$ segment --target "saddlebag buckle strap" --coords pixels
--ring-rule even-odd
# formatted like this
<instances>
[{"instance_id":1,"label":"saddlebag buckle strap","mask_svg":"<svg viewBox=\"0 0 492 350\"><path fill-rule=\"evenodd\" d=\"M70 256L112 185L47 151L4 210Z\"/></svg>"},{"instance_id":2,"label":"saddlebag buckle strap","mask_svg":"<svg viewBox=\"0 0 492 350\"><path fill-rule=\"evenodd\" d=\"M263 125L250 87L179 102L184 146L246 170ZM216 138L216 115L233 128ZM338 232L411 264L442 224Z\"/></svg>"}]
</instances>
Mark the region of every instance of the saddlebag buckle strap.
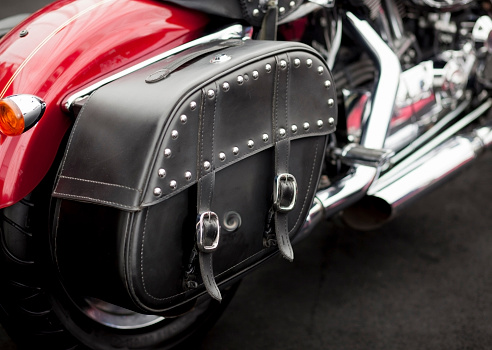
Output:
<instances>
[{"instance_id":1,"label":"saddlebag buckle strap","mask_svg":"<svg viewBox=\"0 0 492 350\"><path fill-rule=\"evenodd\" d=\"M196 226L197 240L197 244L198 248L201 252L210 253L214 252L217 248L219 243L220 235L220 227L218 215L212 211L208 211L201 214L198 222Z\"/></svg>"},{"instance_id":2,"label":"saddlebag buckle strap","mask_svg":"<svg viewBox=\"0 0 492 350\"><path fill-rule=\"evenodd\" d=\"M287 212L293 209L296 203L298 190L297 182L294 176L288 173L283 173L278 175L275 179L274 192L274 205L276 210L280 212Z\"/></svg>"}]
</instances>

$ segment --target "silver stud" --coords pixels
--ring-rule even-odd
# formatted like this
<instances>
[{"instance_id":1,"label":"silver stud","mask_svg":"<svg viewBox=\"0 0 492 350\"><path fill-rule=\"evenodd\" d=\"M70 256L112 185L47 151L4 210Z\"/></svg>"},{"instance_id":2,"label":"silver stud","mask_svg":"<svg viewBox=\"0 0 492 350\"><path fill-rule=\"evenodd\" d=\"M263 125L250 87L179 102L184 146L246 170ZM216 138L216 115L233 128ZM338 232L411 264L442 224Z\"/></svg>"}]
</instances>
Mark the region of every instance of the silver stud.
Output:
<instances>
[{"instance_id":1,"label":"silver stud","mask_svg":"<svg viewBox=\"0 0 492 350\"><path fill-rule=\"evenodd\" d=\"M333 107L334 105L334 100L332 99L328 99L328 101L327 102L329 107Z\"/></svg>"},{"instance_id":2,"label":"silver stud","mask_svg":"<svg viewBox=\"0 0 492 350\"><path fill-rule=\"evenodd\" d=\"M309 131L310 126L311 125L307 122L306 121L303 125L303 129L307 131L308 129Z\"/></svg>"},{"instance_id":3,"label":"silver stud","mask_svg":"<svg viewBox=\"0 0 492 350\"><path fill-rule=\"evenodd\" d=\"M280 65L281 69L285 69L287 66L287 62L285 60L281 60L280 63Z\"/></svg>"},{"instance_id":4,"label":"silver stud","mask_svg":"<svg viewBox=\"0 0 492 350\"><path fill-rule=\"evenodd\" d=\"M219 154L219 158L221 161L225 161L226 159L226 154L222 152L220 153Z\"/></svg>"},{"instance_id":5,"label":"silver stud","mask_svg":"<svg viewBox=\"0 0 492 350\"><path fill-rule=\"evenodd\" d=\"M257 80L259 76L259 72L255 70L255 71L252 72L253 79L256 80Z\"/></svg>"},{"instance_id":6,"label":"silver stud","mask_svg":"<svg viewBox=\"0 0 492 350\"><path fill-rule=\"evenodd\" d=\"M318 128L322 128L323 126L323 121L322 120L318 120L317 123Z\"/></svg>"},{"instance_id":7,"label":"silver stud","mask_svg":"<svg viewBox=\"0 0 492 350\"><path fill-rule=\"evenodd\" d=\"M331 86L331 82L330 80L326 80L324 83L325 88L330 88Z\"/></svg>"},{"instance_id":8,"label":"silver stud","mask_svg":"<svg viewBox=\"0 0 492 350\"><path fill-rule=\"evenodd\" d=\"M280 137L285 137L286 134L286 130L284 128L280 128L279 131L279 132Z\"/></svg>"},{"instance_id":9,"label":"silver stud","mask_svg":"<svg viewBox=\"0 0 492 350\"><path fill-rule=\"evenodd\" d=\"M172 190L175 190L177 187L177 181L173 180L171 180L169 185Z\"/></svg>"},{"instance_id":10,"label":"silver stud","mask_svg":"<svg viewBox=\"0 0 492 350\"><path fill-rule=\"evenodd\" d=\"M161 168L161 169L158 170L158 175L159 177L164 178L166 175L166 170Z\"/></svg>"},{"instance_id":11,"label":"silver stud","mask_svg":"<svg viewBox=\"0 0 492 350\"><path fill-rule=\"evenodd\" d=\"M268 133L267 135L266 133L262 135L262 138L264 142L268 142L269 138Z\"/></svg>"},{"instance_id":12,"label":"silver stud","mask_svg":"<svg viewBox=\"0 0 492 350\"><path fill-rule=\"evenodd\" d=\"M238 155L239 153L239 148L237 147L233 147L233 153L234 155Z\"/></svg>"},{"instance_id":13,"label":"silver stud","mask_svg":"<svg viewBox=\"0 0 492 350\"><path fill-rule=\"evenodd\" d=\"M164 155L167 159L168 158L171 157L172 153L171 150L167 148L166 150L165 148Z\"/></svg>"},{"instance_id":14,"label":"silver stud","mask_svg":"<svg viewBox=\"0 0 492 350\"><path fill-rule=\"evenodd\" d=\"M241 75L237 77L237 82L240 86L241 85L245 82L244 81L243 75L242 77Z\"/></svg>"},{"instance_id":15,"label":"silver stud","mask_svg":"<svg viewBox=\"0 0 492 350\"><path fill-rule=\"evenodd\" d=\"M284 7L280 7L279 10L279 14L281 14L281 15L285 12L285 8Z\"/></svg>"},{"instance_id":16,"label":"silver stud","mask_svg":"<svg viewBox=\"0 0 492 350\"><path fill-rule=\"evenodd\" d=\"M211 89L207 91L207 96L210 98L214 98L215 96L215 91Z\"/></svg>"},{"instance_id":17,"label":"silver stud","mask_svg":"<svg viewBox=\"0 0 492 350\"><path fill-rule=\"evenodd\" d=\"M186 172L185 173L185 178L187 181L191 180L192 176L192 173L188 171Z\"/></svg>"},{"instance_id":18,"label":"silver stud","mask_svg":"<svg viewBox=\"0 0 492 350\"><path fill-rule=\"evenodd\" d=\"M193 102L190 102L190 108L193 112L197 107L197 103L195 101L191 101Z\"/></svg>"},{"instance_id":19,"label":"silver stud","mask_svg":"<svg viewBox=\"0 0 492 350\"><path fill-rule=\"evenodd\" d=\"M222 85L222 87L223 91L227 92L228 90L229 92L230 86L228 82L224 82Z\"/></svg>"},{"instance_id":20,"label":"silver stud","mask_svg":"<svg viewBox=\"0 0 492 350\"><path fill-rule=\"evenodd\" d=\"M180 118L181 123L184 124L187 122L187 116L185 115L181 115Z\"/></svg>"},{"instance_id":21,"label":"silver stud","mask_svg":"<svg viewBox=\"0 0 492 350\"><path fill-rule=\"evenodd\" d=\"M254 17L258 17L260 13L261 12L257 9L254 9L253 11L253 15Z\"/></svg>"},{"instance_id":22,"label":"silver stud","mask_svg":"<svg viewBox=\"0 0 492 350\"><path fill-rule=\"evenodd\" d=\"M176 140L178 138L179 134L177 130L173 130L171 134L173 140Z\"/></svg>"},{"instance_id":23,"label":"silver stud","mask_svg":"<svg viewBox=\"0 0 492 350\"><path fill-rule=\"evenodd\" d=\"M321 66L320 65L317 69L318 74L321 75L323 74L324 70L325 69Z\"/></svg>"},{"instance_id":24,"label":"silver stud","mask_svg":"<svg viewBox=\"0 0 492 350\"><path fill-rule=\"evenodd\" d=\"M295 1L291 1L289 4L290 7L294 7L296 5Z\"/></svg>"},{"instance_id":25,"label":"silver stud","mask_svg":"<svg viewBox=\"0 0 492 350\"><path fill-rule=\"evenodd\" d=\"M328 120L329 125L332 126L334 125L335 121L336 120L332 117L331 116Z\"/></svg>"},{"instance_id":26,"label":"silver stud","mask_svg":"<svg viewBox=\"0 0 492 350\"><path fill-rule=\"evenodd\" d=\"M312 67L312 63L313 63L312 59L307 59L306 62L308 68L311 68Z\"/></svg>"},{"instance_id":27,"label":"silver stud","mask_svg":"<svg viewBox=\"0 0 492 350\"><path fill-rule=\"evenodd\" d=\"M203 164L203 166L206 171L210 170L211 166L211 163L209 161L205 161Z\"/></svg>"},{"instance_id":28,"label":"silver stud","mask_svg":"<svg viewBox=\"0 0 492 350\"><path fill-rule=\"evenodd\" d=\"M266 64L265 68L267 73L270 73L272 70L272 66L270 64Z\"/></svg>"},{"instance_id":29,"label":"silver stud","mask_svg":"<svg viewBox=\"0 0 492 350\"><path fill-rule=\"evenodd\" d=\"M250 149L252 149L254 146L254 141L253 140L249 140L247 144Z\"/></svg>"},{"instance_id":30,"label":"silver stud","mask_svg":"<svg viewBox=\"0 0 492 350\"><path fill-rule=\"evenodd\" d=\"M162 194L162 189L158 187L154 188L153 194L156 196L161 196Z\"/></svg>"},{"instance_id":31,"label":"silver stud","mask_svg":"<svg viewBox=\"0 0 492 350\"><path fill-rule=\"evenodd\" d=\"M296 133L298 129L297 127L298 126L294 124L294 125L291 126L291 129L292 133Z\"/></svg>"},{"instance_id":32,"label":"silver stud","mask_svg":"<svg viewBox=\"0 0 492 350\"><path fill-rule=\"evenodd\" d=\"M300 65L301 63L301 61L299 58L295 58L294 61L294 65L297 69Z\"/></svg>"}]
</instances>

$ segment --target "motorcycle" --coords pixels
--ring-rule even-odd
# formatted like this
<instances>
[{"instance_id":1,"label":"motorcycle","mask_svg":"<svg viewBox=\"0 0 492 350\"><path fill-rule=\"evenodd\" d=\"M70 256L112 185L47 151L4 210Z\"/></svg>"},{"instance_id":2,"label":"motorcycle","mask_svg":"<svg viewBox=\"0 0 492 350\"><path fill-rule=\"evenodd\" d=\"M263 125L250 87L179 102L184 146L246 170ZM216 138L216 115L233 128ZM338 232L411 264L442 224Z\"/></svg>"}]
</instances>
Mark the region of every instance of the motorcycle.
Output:
<instances>
[{"instance_id":1,"label":"motorcycle","mask_svg":"<svg viewBox=\"0 0 492 350\"><path fill-rule=\"evenodd\" d=\"M328 218L357 229L370 229L383 224L411 203L472 162L492 141L490 116L492 4L488 1L453 0L245 1L217 7L217 2L173 1L58 0L17 25L0 41L2 201L0 308L2 324L14 340L25 347L112 349L168 349L204 335L228 304L244 274L279 251L288 261L293 259L291 244L307 237L316 224ZM191 126L194 114L201 112L191 134L214 135L221 127L215 124L218 99L236 88L231 82L249 90L227 107L246 121L239 129L263 122L256 117L279 101L290 103L290 90L300 93L309 103L292 102L287 109L302 115L286 129L274 126L269 132L246 138L246 147L218 153L216 164L199 155L215 148L207 145L207 136L183 146L167 147L187 135L183 125ZM172 166L151 165L155 180L132 169L149 168L149 163L138 163L144 151L150 149L170 162L179 148L199 159L197 169L184 172L179 162ZM249 222L262 227L260 249L226 267L219 265L229 257L215 246L230 247L258 229ZM145 198L135 198L100 187L109 173L116 179L146 177ZM143 252L147 218L154 205L164 207L148 226L167 230L151 239L151 246L171 246L163 255L145 261ZM143 268L150 264L148 287L157 293L173 285L174 290L158 298L124 288L137 282L126 270ZM163 91L175 118L168 121L158 113L151 127L143 128L157 107L154 91L162 82L170 84ZM207 192L207 186L231 202L245 201L249 208L231 211L216 202L199 199L196 206L187 199ZM262 173L279 154L290 159L290 169L280 171L276 161L273 190L258 184L270 175ZM175 103L190 80L208 74L209 78L200 86L201 98L185 95L183 107ZM274 72L275 89L271 93L252 83ZM162 277L161 262L185 245L175 264ZM182 227L195 232L198 236L175 243L160 241L180 234ZM261 210L250 210L249 192L269 193L260 203ZM181 187L172 171L179 168L192 186ZM250 150L251 156L221 167L220 163ZM112 160L122 149L139 150L118 160L114 166ZM304 138L291 137L287 152L282 146L285 135L299 135L304 128ZM125 143L115 154L106 149L116 141ZM279 232L281 219L296 229ZM252 244L253 240L238 249L228 248L239 255ZM210 169L218 169L213 183L207 182ZM241 56L241 75L231 63ZM117 232L123 220L137 223ZM123 244L125 253L106 253ZM231 174L226 172L244 161L248 163ZM215 88L208 88L217 75L222 80ZM178 233L167 234L168 226L179 226ZM145 119L133 117L148 106ZM297 209L295 224L286 215ZM154 137L152 130L166 130L166 134ZM308 122L302 111L317 116ZM215 106L213 116L207 115L208 106ZM259 253L260 258L250 263L244 262ZM134 137L142 126L145 137ZM321 89L312 90L319 77ZM82 174L91 180L75 181ZM234 125L223 133L236 133ZM210 258L211 270L202 266ZM245 95L256 97L244 104ZM136 268L130 260L142 260ZM246 73L244 68L259 63ZM284 113L275 107L273 115ZM309 170L306 175L295 167ZM240 187L233 179L241 177ZM173 127L161 125L163 119ZM302 208L292 209L301 201Z\"/></svg>"}]
</instances>

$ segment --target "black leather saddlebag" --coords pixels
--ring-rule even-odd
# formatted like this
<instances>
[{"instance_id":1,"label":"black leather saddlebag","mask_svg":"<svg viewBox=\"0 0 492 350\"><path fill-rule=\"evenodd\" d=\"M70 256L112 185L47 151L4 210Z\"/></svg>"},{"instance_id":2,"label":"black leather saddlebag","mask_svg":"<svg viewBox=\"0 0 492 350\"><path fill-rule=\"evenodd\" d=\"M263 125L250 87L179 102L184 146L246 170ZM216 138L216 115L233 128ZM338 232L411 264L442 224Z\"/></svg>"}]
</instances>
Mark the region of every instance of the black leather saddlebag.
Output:
<instances>
[{"instance_id":1,"label":"black leather saddlebag","mask_svg":"<svg viewBox=\"0 0 492 350\"><path fill-rule=\"evenodd\" d=\"M299 43L233 40L194 49L160 62L106 85L95 92L81 110L72 131L53 194L56 204L53 240L56 261L67 288L76 288L79 294L97 298L141 312L161 313L207 292L220 301L219 287L279 251L289 260L294 259L290 241L302 227L313 200L323 161L328 135L334 131L336 123L336 102L332 76L322 58L308 46Z\"/></svg>"}]
</instances>

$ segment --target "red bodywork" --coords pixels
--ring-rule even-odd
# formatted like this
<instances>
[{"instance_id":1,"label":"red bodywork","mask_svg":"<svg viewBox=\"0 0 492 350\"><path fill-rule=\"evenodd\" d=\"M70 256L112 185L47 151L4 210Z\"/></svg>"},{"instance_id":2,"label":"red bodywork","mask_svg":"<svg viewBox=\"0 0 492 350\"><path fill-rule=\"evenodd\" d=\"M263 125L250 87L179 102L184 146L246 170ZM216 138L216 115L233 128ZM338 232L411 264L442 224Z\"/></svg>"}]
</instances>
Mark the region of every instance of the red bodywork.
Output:
<instances>
[{"instance_id":1,"label":"red bodywork","mask_svg":"<svg viewBox=\"0 0 492 350\"><path fill-rule=\"evenodd\" d=\"M45 114L35 127L17 137L6 137L2 135L0 141L0 208L8 206L20 200L33 190L47 173L54 160L62 139L73 122L72 117L64 113L61 107L62 102L70 95L84 87L135 64L200 36L208 22L207 15L168 4L147 0L60 0L39 11L18 26L0 41L0 98L15 94L33 94L43 99L47 105ZM22 37L18 34L23 30L27 30L29 35Z\"/></svg>"}]
</instances>

